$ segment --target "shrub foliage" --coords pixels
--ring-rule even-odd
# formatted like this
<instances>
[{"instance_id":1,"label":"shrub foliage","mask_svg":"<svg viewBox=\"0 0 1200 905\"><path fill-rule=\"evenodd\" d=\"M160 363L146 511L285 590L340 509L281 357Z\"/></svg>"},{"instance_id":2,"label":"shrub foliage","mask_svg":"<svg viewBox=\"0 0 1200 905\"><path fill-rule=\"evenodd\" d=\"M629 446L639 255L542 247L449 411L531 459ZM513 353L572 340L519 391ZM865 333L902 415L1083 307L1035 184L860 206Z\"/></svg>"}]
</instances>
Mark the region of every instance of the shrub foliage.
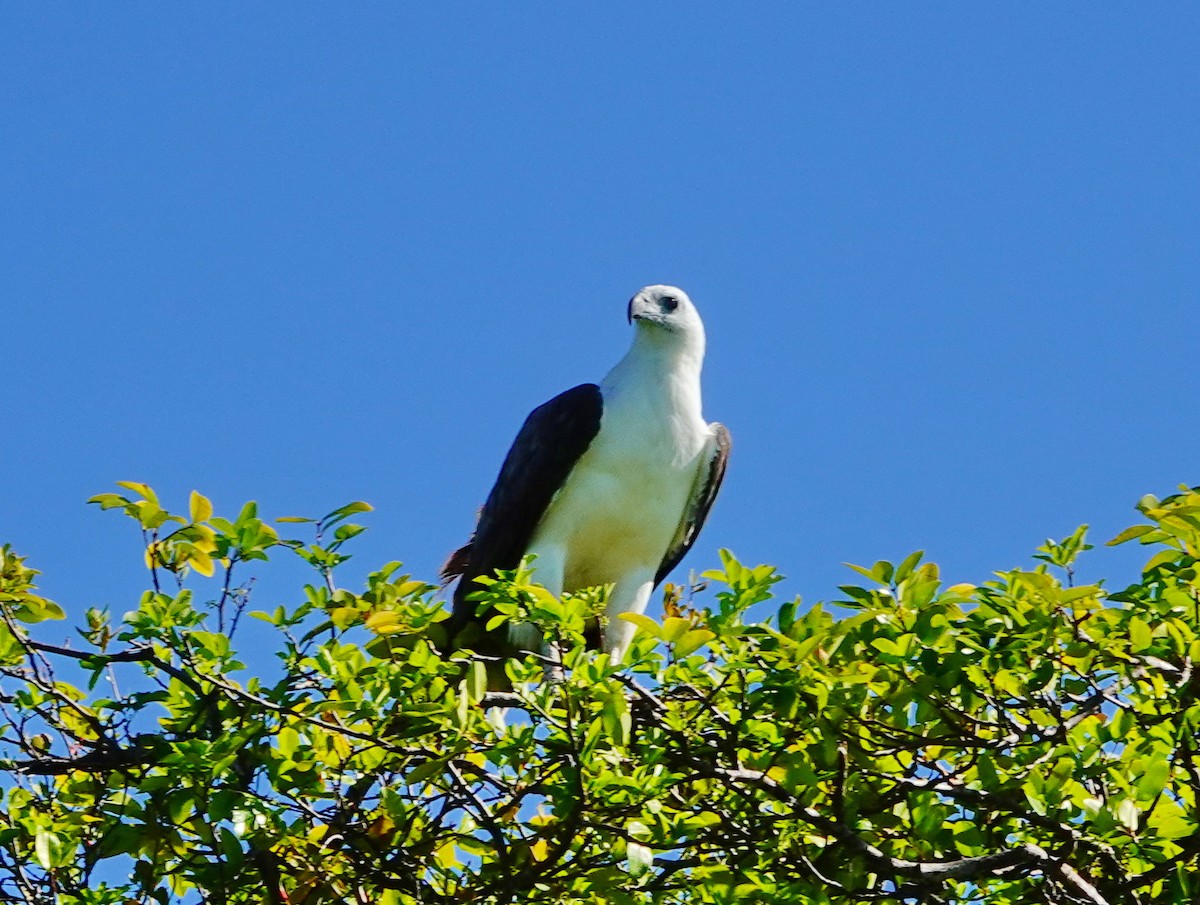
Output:
<instances>
[{"instance_id":1,"label":"shrub foliage","mask_svg":"<svg viewBox=\"0 0 1200 905\"><path fill-rule=\"evenodd\" d=\"M637 617L639 635L622 665L584 647L581 630L604 590L558 600L533 583L527 567L501 576L479 592L504 616L539 624L554 656L492 665L466 651L446 652L438 588L386 564L354 592L334 580L365 503L347 505L318 520L278 519L316 540L288 540L248 503L235 519L216 517L205 497L193 493L186 515L169 512L145 484L126 483L92 501L131 516L143 531L149 588L123 617L90 610L72 643L50 644L40 623L65 613L35 591L33 570L7 546L0 564L0 899L36 903L591 903L1176 903L1200 900L1200 756L1196 730L1200 715L1200 488L1138 504L1145 521L1112 541L1146 543L1153 552L1137 582L1121 590L1072 583L1077 555L1087 549L1084 529L1038 550L1039 563L980 584L945 587L920 554L863 569L832 608L773 600L774 569L744 566L727 552L702 587L667 588L663 618ZM281 554L302 556L315 576L289 606L251 612L250 567ZM488 671L505 668L513 691L489 692ZM242 641L258 648L256 676L238 657Z\"/></svg>"}]
</instances>

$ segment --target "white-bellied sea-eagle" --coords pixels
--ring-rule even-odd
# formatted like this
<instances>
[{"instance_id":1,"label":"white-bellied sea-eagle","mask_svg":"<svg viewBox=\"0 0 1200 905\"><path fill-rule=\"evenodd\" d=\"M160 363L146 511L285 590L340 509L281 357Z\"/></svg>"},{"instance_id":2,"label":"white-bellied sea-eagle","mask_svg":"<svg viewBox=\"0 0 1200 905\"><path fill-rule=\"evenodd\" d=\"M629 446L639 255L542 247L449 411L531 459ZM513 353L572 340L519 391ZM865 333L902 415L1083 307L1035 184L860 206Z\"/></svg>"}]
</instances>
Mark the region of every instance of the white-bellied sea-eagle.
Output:
<instances>
[{"instance_id":1,"label":"white-bellied sea-eagle","mask_svg":"<svg viewBox=\"0 0 1200 905\"><path fill-rule=\"evenodd\" d=\"M474 579L517 567L524 554L534 554L533 578L554 594L611 583L602 646L619 660L633 637L635 625L616 616L644 612L652 591L681 560L696 539L722 482L731 446L730 432L720 423L707 423L702 416L700 379L706 338L700 316L686 293L672 286L652 285L641 290L629 301L627 315L636 332L629 350L599 384L582 384L535 408L521 427L481 512L471 541L451 556L442 572L447 581L457 577L450 631L479 653L499 655L542 648L540 634L532 625L511 624L490 634L482 629L490 614L480 612L468 596L481 587Z\"/></svg>"}]
</instances>

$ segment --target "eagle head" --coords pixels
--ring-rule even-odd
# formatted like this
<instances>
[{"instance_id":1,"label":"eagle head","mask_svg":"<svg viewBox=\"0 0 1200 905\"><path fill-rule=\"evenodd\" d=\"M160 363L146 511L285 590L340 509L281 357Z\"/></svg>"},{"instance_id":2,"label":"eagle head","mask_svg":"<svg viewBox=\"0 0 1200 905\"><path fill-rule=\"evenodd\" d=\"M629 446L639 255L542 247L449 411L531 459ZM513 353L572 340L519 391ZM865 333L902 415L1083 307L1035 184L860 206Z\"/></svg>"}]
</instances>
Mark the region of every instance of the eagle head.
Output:
<instances>
[{"instance_id":1,"label":"eagle head","mask_svg":"<svg viewBox=\"0 0 1200 905\"><path fill-rule=\"evenodd\" d=\"M703 336L703 329L698 312L686 292L674 286L662 285L649 285L638 291L628 302L627 317L631 324L637 322L638 328L668 331L672 333Z\"/></svg>"}]
</instances>

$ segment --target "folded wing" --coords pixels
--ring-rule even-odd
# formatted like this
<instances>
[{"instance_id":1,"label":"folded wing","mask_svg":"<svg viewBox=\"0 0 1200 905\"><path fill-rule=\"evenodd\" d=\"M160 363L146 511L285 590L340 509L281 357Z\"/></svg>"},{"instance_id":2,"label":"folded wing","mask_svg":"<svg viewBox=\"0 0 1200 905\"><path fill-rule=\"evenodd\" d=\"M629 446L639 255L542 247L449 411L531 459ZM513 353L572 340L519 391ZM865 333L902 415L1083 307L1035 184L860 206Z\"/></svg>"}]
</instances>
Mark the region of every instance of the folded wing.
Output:
<instances>
[{"instance_id":1,"label":"folded wing","mask_svg":"<svg viewBox=\"0 0 1200 905\"><path fill-rule=\"evenodd\" d=\"M492 576L496 569L516 568L553 496L562 487L573 467L599 432L603 405L600 389L596 384L582 384L559 395L534 410L524 422L505 459L495 483L481 511L477 526L470 542L450 556L442 571L444 581L459 577L453 600L451 631L455 634L474 627L471 647L481 654L504 654L504 630L487 635L478 624L476 603L466 598L481 587L474 580L480 576Z\"/></svg>"},{"instance_id":2,"label":"folded wing","mask_svg":"<svg viewBox=\"0 0 1200 905\"><path fill-rule=\"evenodd\" d=\"M715 422L710 425L711 436L707 446L707 464L702 463L697 475L697 480L684 512L678 529L664 557L655 578L655 585L660 584L667 575L683 558L691 548L703 526L721 485L726 470L732 442L730 433L724 425Z\"/></svg>"}]
</instances>

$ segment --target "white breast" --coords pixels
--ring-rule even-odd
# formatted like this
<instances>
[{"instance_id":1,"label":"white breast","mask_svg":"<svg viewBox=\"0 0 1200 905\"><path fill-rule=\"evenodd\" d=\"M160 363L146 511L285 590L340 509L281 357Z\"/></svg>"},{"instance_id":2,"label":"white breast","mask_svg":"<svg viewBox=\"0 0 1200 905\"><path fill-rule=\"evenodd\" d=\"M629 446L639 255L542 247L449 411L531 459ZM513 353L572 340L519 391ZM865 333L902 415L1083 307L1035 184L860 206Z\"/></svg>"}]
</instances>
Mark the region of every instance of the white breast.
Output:
<instances>
[{"instance_id":1,"label":"white breast","mask_svg":"<svg viewBox=\"0 0 1200 905\"><path fill-rule=\"evenodd\" d=\"M677 529L692 492L707 437L707 426L689 406L680 406L675 395L652 383L631 383L616 389L606 387L604 411L600 431L548 508L535 533L531 549L558 548L564 556L563 590L571 590L614 582L636 570L657 570Z\"/></svg>"}]
</instances>

